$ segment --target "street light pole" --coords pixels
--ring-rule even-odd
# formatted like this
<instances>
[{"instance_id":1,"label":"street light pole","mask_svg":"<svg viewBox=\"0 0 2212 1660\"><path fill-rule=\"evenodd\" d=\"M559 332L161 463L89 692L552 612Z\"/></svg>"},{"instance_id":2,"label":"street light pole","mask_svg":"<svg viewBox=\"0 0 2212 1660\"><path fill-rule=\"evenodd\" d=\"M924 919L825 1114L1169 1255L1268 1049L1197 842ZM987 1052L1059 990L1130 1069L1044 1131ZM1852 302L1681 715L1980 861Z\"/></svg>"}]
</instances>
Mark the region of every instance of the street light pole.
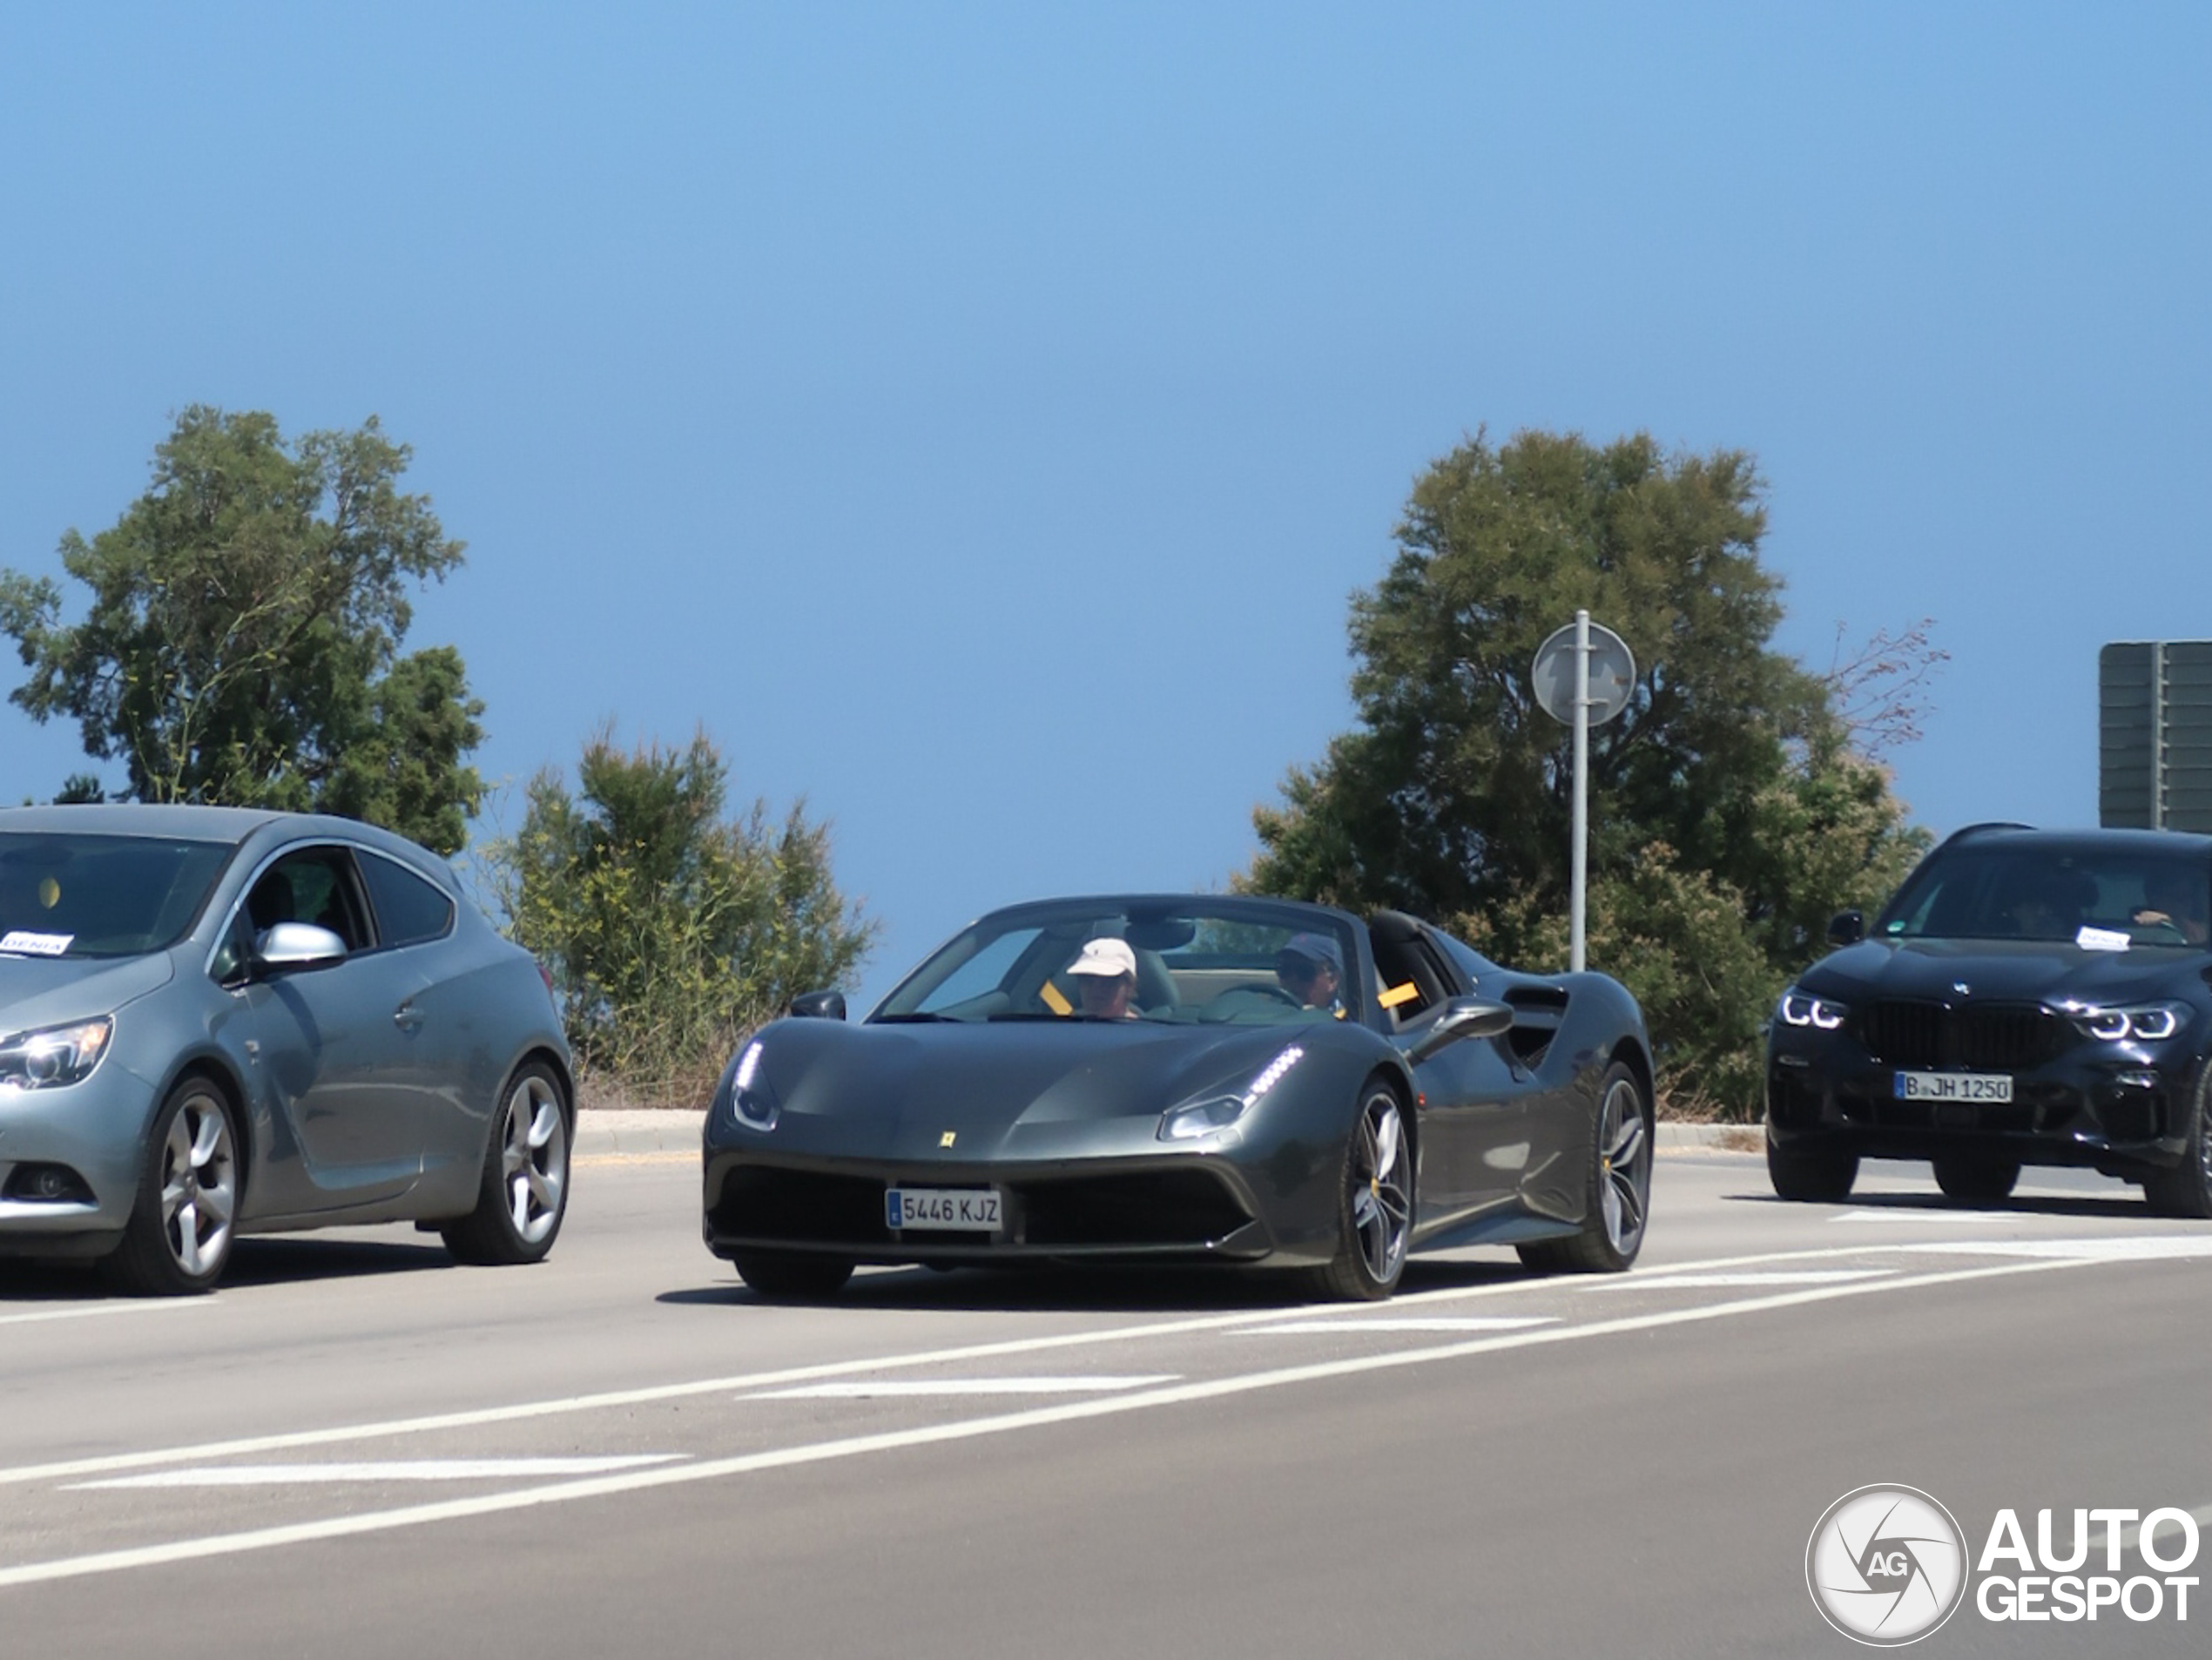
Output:
<instances>
[{"instance_id":1,"label":"street light pole","mask_svg":"<svg viewBox=\"0 0 2212 1660\"><path fill-rule=\"evenodd\" d=\"M1578 608L1575 618L1574 658L1574 746L1570 919L1570 972L1583 973L1586 962L1585 940L1588 820L1588 757L1590 704L1589 689L1590 643L1588 611Z\"/></svg>"}]
</instances>

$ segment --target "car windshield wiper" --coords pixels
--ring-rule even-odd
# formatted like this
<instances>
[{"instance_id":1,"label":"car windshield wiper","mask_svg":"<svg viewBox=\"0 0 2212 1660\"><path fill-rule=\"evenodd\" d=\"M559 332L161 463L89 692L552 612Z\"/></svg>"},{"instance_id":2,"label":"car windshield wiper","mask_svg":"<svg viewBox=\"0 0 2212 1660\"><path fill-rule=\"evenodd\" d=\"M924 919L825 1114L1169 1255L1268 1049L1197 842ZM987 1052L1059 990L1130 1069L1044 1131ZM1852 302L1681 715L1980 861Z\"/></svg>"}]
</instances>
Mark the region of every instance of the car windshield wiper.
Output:
<instances>
[{"instance_id":1,"label":"car windshield wiper","mask_svg":"<svg viewBox=\"0 0 2212 1660\"><path fill-rule=\"evenodd\" d=\"M1046 1011L1007 1010L992 1013L987 1017L990 1022L1055 1022L1075 1020L1081 1017L1071 1016L1062 1016Z\"/></svg>"},{"instance_id":2,"label":"car windshield wiper","mask_svg":"<svg viewBox=\"0 0 2212 1660\"><path fill-rule=\"evenodd\" d=\"M905 1023L958 1022L959 1017L932 1012L915 1011L884 1014L874 1016L868 1023Z\"/></svg>"}]
</instances>

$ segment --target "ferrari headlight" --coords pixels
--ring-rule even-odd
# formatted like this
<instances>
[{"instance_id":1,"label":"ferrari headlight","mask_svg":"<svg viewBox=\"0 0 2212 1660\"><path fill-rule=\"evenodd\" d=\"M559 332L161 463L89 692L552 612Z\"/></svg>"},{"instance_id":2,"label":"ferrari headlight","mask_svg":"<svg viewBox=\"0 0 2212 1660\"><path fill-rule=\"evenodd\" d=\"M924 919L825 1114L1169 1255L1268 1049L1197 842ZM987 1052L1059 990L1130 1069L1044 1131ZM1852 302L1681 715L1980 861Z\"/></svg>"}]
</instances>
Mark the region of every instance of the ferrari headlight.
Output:
<instances>
[{"instance_id":1,"label":"ferrari headlight","mask_svg":"<svg viewBox=\"0 0 2212 1660\"><path fill-rule=\"evenodd\" d=\"M760 1071L763 1043L756 1038L741 1053L732 1070L731 1087L732 1114L740 1125L763 1133L774 1130L779 1116L779 1105Z\"/></svg>"},{"instance_id":2,"label":"ferrari headlight","mask_svg":"<svg viewBox=\"0 0 2212 1660\"><path fill-rule=\"evenodd\" d=\"M1163 1115L1157 1132L1159 1139L1174 1141L1195 1139L1230 1127L1281 1081L1305 1055L1302 1046L1291 1045L1278 1056L1240 1092L1210 1097L1173 1108Z\"/></svg>"},{"instance_id":3,"label":"ferrari headlight","mask_svg":"<svg viewBox=\"0 0 2212 1660\"><path fill-rule=\"evenodd\" d=\"M1841 1003L1817 996L1793 987L1782 996L1777 1012L1784 1024L1795 1028L1809 1028L1824 1031L1832 1031L1840 1028L1848 1014L1848 1008Z\"/></svg>"},{"instance_id":4,"label":"ferrari headlight","mask_svg":"<svg viewBox=\"0 0 2212 1660\"><path fill-rule=\"evenodd\" d=\"M107 1049L112 1031L112 1019L103 1017L94 1021L31 1031L0 1040L0 1090L61 1087L79 1083L91 1075Z\"/></svg>"},{"instance_id":5,"label":"ferrari headlight","mask_svg":"<svg viewBox=\"0 0 2212 1660\"><path fill-rule=\"evenodd\" d=\"M2068 1010L2078 1027L2088 1036L2100 1041L2114 1043L2130 1040L2157 1042L2174 1036L2188 1017L2190 1011L2186 1004L2163 1002L2152 1004L2113 1008L2086 1007Z\"/></svg>"}]
</instances>

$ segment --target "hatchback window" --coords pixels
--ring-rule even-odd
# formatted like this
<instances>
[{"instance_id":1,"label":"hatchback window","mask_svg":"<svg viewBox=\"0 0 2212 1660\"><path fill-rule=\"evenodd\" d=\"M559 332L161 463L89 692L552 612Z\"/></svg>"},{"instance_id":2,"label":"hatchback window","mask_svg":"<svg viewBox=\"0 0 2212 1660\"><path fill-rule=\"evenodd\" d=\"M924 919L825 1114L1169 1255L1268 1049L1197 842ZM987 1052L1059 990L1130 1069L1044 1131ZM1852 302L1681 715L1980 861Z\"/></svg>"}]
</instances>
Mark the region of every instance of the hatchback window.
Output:
<instances>
[{"instance_id":1,"label":"hatchback window","mask_svg":"<svg viewBox=\"0 0 2212 1660\"><path fill-rule=\"evenodd\" d=\"M381 940L387 945L405 946L438 938L448 931L454 914L454 902L435 886L394 861L372 853L364 853L359 862L377 914Z\"/></svg>"}]
</instances>

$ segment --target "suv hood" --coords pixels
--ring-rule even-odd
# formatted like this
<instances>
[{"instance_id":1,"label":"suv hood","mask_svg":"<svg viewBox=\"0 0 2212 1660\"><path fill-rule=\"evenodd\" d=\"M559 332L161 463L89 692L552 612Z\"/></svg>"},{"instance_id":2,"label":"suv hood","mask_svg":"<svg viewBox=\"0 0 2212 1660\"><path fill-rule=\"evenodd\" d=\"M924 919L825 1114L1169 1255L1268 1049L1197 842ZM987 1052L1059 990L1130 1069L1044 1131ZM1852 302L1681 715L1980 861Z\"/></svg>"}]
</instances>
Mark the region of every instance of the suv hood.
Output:
<instances>
[{"instance_id":1,"label":"suv hood","mask_svg":"<svg viewBox=\"0 0 2212 1660\"><path fill-rule=\"evenodd\" d=\"M2201 949L2155 947L2104 952L2056 942L1915 940L1865 941L1824 957L1798 982L1808 991L1847 1000L1871 995L1951 1004L1969 994L1977 1000L2022 1002L2118 1004L2174 995L2180 980L2198 981L2212 971L2212 955Z\"/></svg>"}]
</instances>

